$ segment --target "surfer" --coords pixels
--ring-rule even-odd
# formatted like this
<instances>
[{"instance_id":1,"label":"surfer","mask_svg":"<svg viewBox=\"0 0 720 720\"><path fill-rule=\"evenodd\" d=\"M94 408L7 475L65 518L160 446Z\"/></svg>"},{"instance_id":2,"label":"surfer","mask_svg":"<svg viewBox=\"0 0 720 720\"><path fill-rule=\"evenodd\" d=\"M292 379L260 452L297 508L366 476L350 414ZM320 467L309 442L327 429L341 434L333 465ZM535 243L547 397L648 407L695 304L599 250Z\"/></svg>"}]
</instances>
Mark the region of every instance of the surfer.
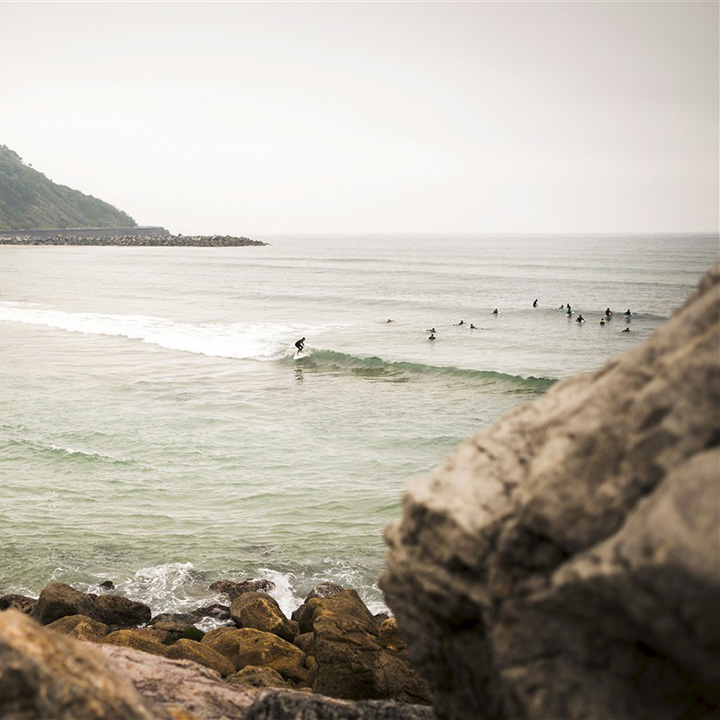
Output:
<instances>
[{"instance_id":1,"label":"surfer","mask_svg":"<svg viewBox=\"0 0 720 720\"><path fill-rule=\"evenodd\" d=\"M627 309L624 314L627 318L630 318L632 315L631 310L629 309Z\"/></svg>"},{"instance_id":2,"label":"surfer","mask_svg":"<svg viewBox=\"0 0 720 720\"><path fill-rule=\"evenodd\" d=\"M533 307L536 308L538 304L538 299L535 299L533 303Z\"/></svg>"},{"instance_id":3,"label":"surfer","mask_svg":"<svg viewBox=\"0 0 720 720\"><path fill-rule=\"evenodd\" d=\"M576 322L580 323L585 322L585 320L581 314L576 318Z\"/></svg>"},{"instance_id":4,"label":"surfer","mask_svg":"<svg viewBox=\"0 0 720 720\"><path fill-rule=\"evenodd\" d=\"M606 322L605 323L605 318L601 318L600 322L598 323L602 326L605 326Z\"/></svg>"},{"instance_id":5,"label":"surfer","mask_svg":"<svg viewBox=\"0 0 720 720\"><path fill-rule=\"evenodd\" d=\"M498 315L498 310L496 307L493 312L494 315Z\"/></svg>"},{"instance_id":6,"label":"surfer","mask_svg":"<svg viewBox=\"0 0 720 720\"><path fill-rule=\"evenodd\" d=\"M628 333L630 332L630 328L628 327L629 328L625 328L622 332L624 333Z\"/></svg>"},{"instance_id":7,"label":"surfer","mask_svg":"<svg viewBox=\"0 0 720 720\"><path fill-rule=\"evenodd\" d=\"M461 320L457 325L457 326L461 326L465 324L464 320Z\"/></svg>"},{"instance_id":8,"label":"surfer","mask_svg":"<svg viewBox=\"0 0 720 720\"><path fill-rule=\"evenodd\" d=\"M470 329L473 330L473 329L477 329L475 325L471 323L470 325Z\"/></svg>"},{"instance_id":9,"label":"surfer","mask_svg":"<svg viewBox=\"0 0 720 720\"><path fill-rule=\"evenodd\" d=\"M434 333L431 333L431 334L428 338L429 341L433 341L436 340Z\"/></svg>"},{"instance_id":10,"label":"surfer","mask_svg":"<svg viewBox=\"0 0 720 720\"><path fill-rule=\"evenodd\" d=\"M610 309L611 308L607 308L605 312L605 317L608 319L610 319L613 313Z\"/></svg>"},{"instance_id":11,"label":"surfer","mask_svg":"<svg viewBox=\"0 0 720 720\"><path fill-rule=\"evenodd\" d=\"M302 353L304 348L305 338L306 337L303 337L300 339L294 344L297 350L298 355Z\"/></svg>"},{"instance_id":12,"label":"surfer","mask_svg":"<svg viewBox=\"0 0 720 720\"><path fill-rule=\"evenodd\" d=\"M386 321L388 324L393 322L393 320L391 319L387 319L387 321Z\"/></svg>"}]
</instances>

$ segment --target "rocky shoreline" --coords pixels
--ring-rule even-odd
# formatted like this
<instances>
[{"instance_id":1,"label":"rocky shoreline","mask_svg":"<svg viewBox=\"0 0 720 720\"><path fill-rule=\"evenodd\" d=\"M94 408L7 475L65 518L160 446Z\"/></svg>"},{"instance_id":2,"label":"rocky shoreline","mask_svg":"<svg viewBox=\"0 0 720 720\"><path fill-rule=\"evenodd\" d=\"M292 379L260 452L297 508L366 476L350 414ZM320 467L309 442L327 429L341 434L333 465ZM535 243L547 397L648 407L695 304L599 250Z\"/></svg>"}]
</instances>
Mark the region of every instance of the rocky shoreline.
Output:
<instances>
[{"instance_id":1,"label":"rocky shoreline","mask_svg":"<svg viewBox=\"0 0 720 720\"><path fill-rule=\"evenodd\" d=\"M157 234L137 235L105 235L99 236L63 235L50 236L25 234L3 235L0 239L0 245L27 246L166 246L193 247L228 247L251 246L266 246L268 243L244 237L214 235L210 236L161 235Z\"/></svg>"},{"instance_id":2,"label":"rocky shoreline","mask_svg":"<svg viewBox=\"0 0 720 720\"><path fill-rule=\"evenodd\" d=\"M172 717L245 719L256 702L316 708L309 717L427 719L433 718L431 686L413 670L395 618L382 614L373 616L355 591L328 581L315 587L288 619L270 594L275 585L267 579L215 582L208 589L227 598L227 604L212 604L184 614L153 614L149 606L118 594L109 582L102 594L84 593L60 582L45 587L38 598L10 594L0 597L0 711L2 718L23 707L23 718L116 717L109 708L96 716L89 709L92 704L108 702L110 695L92 699L67 667L52 668L52 689L42 679L55 652L76 658L76 662L92 663L98 651L115 671L128 675L141 697L130 702L136 713L117 717ZM180 689L203 678L203 701L178 701ZM10 672L22 677L20 696L8 702L2 681ZM77 695L78 706L68 714L60 699ZM198 626L205 619L214 618L219 626L205 633ZM286 690L290 695L268 701L267 691ZM143 699L151 714L143 716ZM44 647L40 657L35 650Z\"/></svg>"}]
</instances>

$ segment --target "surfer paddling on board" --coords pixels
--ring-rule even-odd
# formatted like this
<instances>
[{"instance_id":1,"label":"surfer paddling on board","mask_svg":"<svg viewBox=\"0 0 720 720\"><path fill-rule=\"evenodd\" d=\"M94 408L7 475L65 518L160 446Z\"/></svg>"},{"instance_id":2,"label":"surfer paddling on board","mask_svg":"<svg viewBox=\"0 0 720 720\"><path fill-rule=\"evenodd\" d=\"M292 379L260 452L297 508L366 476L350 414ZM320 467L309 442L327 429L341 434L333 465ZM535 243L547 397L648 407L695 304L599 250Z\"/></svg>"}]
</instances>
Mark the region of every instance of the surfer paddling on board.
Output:
<instances>
[{"instance_id":1,"label":"surfer paddling on board","mask_svg":"<svg viewBox=\"0 0 720 720\"><path fill-rule=\"evenodd\" d=\"M295 345L297 351L296 354L298 356L303 352L305 340L305 337L303 337L293 344Z\"/></svg>"}]
</instances>

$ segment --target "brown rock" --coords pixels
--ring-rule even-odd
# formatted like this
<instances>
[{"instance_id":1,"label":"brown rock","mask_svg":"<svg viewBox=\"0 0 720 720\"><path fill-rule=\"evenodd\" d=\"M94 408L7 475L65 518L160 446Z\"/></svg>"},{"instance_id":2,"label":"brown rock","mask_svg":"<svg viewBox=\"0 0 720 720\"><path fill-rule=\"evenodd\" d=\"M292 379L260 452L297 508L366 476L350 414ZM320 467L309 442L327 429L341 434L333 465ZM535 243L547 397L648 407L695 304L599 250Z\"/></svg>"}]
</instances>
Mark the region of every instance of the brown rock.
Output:
<instances>
[{"instance_id":1,"label":"brown rock","mask_svg":"<svg viewBox=\"0 0 720 720\"><path fill-rule=\"evenodd\" d=\"M276 671L268 667L253 666L249 665L227 678L226 682L233 685L260 688L274 688L293 689L293 685L287 681Z\"/></svg>"},{"instance_id":2,"label":"brown rock","mask_svg":"<svg viewBox=\"0 0 720 720\"><path fill-rule=\"evenodd\" d=\"M200 664L217 671L223 677L235 674L235 667L229 659L220 653L214 650L210 647L199 642L187 639L181 639L167 648L166 657L179 660L189 660Z\"/></svg>"},{"instance_id":3,"label":"brown rock","mask_svg":"<svg viewBox=\"0 0 720 720\"><path fill-rule=\"evenodd\" d=\"M231 603L231 616L234 622L240 627L252 628L277 635L288 642L292 642L297 634L295 625L287 619L277 603L273 598L266 594L252 591L248 591L236 597Z\"/></svg>"},{"instance_id":4,"label":"brown rock","mask_svg":"<svg viewBox=\"0 0 720 720\"><path fill-rule=\"evenodd\" d=\"M123 629L112 632L100 639L99 643L127 647L156 655L166 656L168 652L168 646L162 643L166 636L161 632L147 628L142 629Z\"/></svg>"},{"instance_id":5,"label":"brown rock","mask_svg":"<svg viewBox=\"0 0 720 720\"><path fill-rule=\"evenodd\" d=\"M108 718L115 720L156 720L169 717L164 711L141 697L128 677L107 667L103 658L92 647L43 628L15 609L0 613L0 716L9 720L100 720Z\"/></svg>"},{"instance_id":6,"label":"brown rock","mask_svg":"<svg viewBox=\"0 0 720 720\"><path fill-rule=\"evenodd\" d=\"M38 601L34 598L16 594L8 594L0 597L0 611L8 609L15 609L26 614L30 614Z\"/></svg>"},{"instance_id":7,"label":"brown rock","mask_svg":"<svg viewBox=\"0 0 720 720\"><path fill-rule=\"evenodd\" d=\"M108 633L108 626L105 624L83 615L72 615L63 617L47 625L47 629L72 637L78 640L93 642L97 642Z\"/></svg>"},{"instance_id":8,"label":"brown rock","mask_svg":"<svg viewBox=\"0 0 720 720\"><path fill-rule=\"evenodd\" d=\"M109 625L130 626L136 626L148 623L151 618L151 609L145 604L115 594L105 594L97 597L95 601L95 611L97 619Z\"/></svg>"},{"instance_id":9,"label":"brown rock","mask_svg":"<svg viewBox=\"0 0 720 720\"><path fill-rule=\"evenodd\" d=\"M475 720L480 717L648 719L711 717L720 705L720 562L718 484L720 454L720 264L705 276L699 292L643 345L592 373L561 381L533 404L518 408L456 449L440 469L408 485L402 521L387 530L387 570L380 583L407 639L412 659L437 686L435 708L440 718Z\"/></svg>"},{"instance_id":10,"label":"brown rock","mask_svg":"<svg viewBox=\"0 0 720 720\"><path fill-rule=\"evenodd\" d=\"M396 699L404 702L429 703L432 695L428 683L415 673L407 661L381 647L374 618L354 590L344 590L325 599L314 598L307 603L308 613L312 612L313 656L317 663L317 671L313 670L313 691L333 697L351 699Z\"/></svg>"},{"instance_id":11,"label":"brown rock","mask_svg":"<svg viewBox=\"0 0 720 720\"><path fill-rule=\"evenodd\" d=\"M202 642L227 657L238 671L248 665L272 667L285 677L291 678L296 676L296 668L304 666L305 654L298 648L273 634L249 628L218 628L207 633L204 637Z\"/></svg>"},{"instance_id":12,"label":"brown rock","mask_svg":"<svg viewBox=\"0 0 720 720\"><path fill-rule=\"evenodd\" d=\"M55 583L44 588L30 616L42 624L48 624L62 617L81 614L109 625L118 625L123 626L144 624L150 620L151 612L148 606L121 596L108 594L99 596L81 592L64 583Z\"/></svg>"},{"instance_id":13,"label":"brown rock","mask_svg":"<svg viewBox=\"0 0 720 720\"><path fill-rule=\"evenodd\" d=\"M55 583L44 588L39 597L35 607L31 613L31 617L42 624L48 624L66 616L81 614L98 620L95 613L95 602L96 596L83 593L64 583Z\"/></svg>"}]
</instances>

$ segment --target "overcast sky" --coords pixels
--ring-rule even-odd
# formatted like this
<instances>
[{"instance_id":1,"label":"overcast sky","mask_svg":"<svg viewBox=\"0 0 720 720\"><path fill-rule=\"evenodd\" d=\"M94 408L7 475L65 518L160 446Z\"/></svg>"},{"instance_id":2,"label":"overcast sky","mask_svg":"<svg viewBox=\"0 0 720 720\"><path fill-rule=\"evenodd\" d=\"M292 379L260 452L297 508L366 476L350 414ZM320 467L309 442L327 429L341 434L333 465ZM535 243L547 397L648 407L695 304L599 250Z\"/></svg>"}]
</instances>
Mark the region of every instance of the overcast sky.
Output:
<instances>
[{"instance_id":1,"label":"overcast sky","mask_svg":"<svg viewBox=\"0 0 720 720\"><path fill-rule=\"evenodd\" d=\"M0 3L0 141L53 180L113 203L143 224L158 224L180 233L263 235L277 233L371 232L567 233L719 231L719 3L681 2L37 3Z\"/></svg>"}]
</instances>

